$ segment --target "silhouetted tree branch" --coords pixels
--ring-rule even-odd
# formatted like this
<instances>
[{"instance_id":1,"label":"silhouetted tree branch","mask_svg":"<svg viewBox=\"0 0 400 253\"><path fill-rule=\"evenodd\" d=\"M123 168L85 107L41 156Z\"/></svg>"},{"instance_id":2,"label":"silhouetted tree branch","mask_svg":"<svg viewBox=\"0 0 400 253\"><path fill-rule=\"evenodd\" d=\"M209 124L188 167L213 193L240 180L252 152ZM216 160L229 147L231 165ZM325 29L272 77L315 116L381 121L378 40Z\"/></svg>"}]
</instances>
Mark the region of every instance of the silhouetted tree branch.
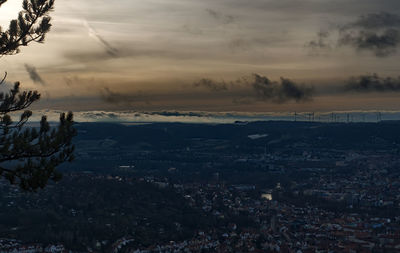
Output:
<instances>
[{"instance_id":1,"label":"silhouetted tree branch","mask_svg":"<svg viewBox=\"0 0 400 253\"><path fill-rule=\"evenodd\" d=\"M23 190L32 191L45 187L49 180L58 181L62 176L55 168L62 163L73 160L74 147L71 139L76 135L76 131L73 127L73 113L60 114L60 122L58 126L51 128L45 115L41 118L40 127L29 127L25 126L32 114L27 108L33 103L40 99L40 94L36 91L21 91L19 81L7 92L0 92L0 177L5 178L12 184L18 184ZM11 21L8 30L4 31L0 28L0 56L16 54L21 46L26 46L31 42L43 42L51 26L49 12L53 10L54 0L24 0L22 6L23 10L19 14L17 19ZM21 112L18 121L13 121L10 114ZM0 83L1 86L7 77L7 71ZM0 6L4 3L8 0L0 0Z\"/></svg>"},{"instance_id":2,"label":"silhouetted tree branch","mask_svg":"<svg viewBox=\"0 0 400 253\"><path fill-rule=\"evenodd\" d=\"M38 42L43 42L46 34L50 29L51 25L50 22L51 18L48 14L54 7L54 0L24 0L22 6L23 10L19 14L17 19L11 20L7 31L0 31L0 55L10 55L18 53L20 46L27 46L29 42L35 41ZM0 5L7 1L5 0L0 0Z\"/></svg>"}]
</instances>

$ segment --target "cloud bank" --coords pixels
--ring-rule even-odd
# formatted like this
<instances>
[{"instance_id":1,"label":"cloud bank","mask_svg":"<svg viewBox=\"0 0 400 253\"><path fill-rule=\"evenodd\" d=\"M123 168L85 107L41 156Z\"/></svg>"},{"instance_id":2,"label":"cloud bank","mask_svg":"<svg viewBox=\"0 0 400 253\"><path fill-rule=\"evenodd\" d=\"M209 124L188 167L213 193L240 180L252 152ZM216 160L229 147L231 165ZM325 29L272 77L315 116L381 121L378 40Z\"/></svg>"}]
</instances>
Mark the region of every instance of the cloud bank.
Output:
<instances>
[{"instance_id":1,"label":"cloud bank","mask_svg":"<svg viewBox=\"0 0 400 253\"><path fill-rule=\"evenodd\" d=\"M313 86L297 83L287 78L282 78L278 81L273 81L264 75L254 74L253 75L240 78L235 81L227 82L224 81L220 82L209 79L202 79L194 84L195 87L203 87L213 92L231 92L234 97L233 99L234 103L239 103L248 104L259 101L277 103L283 103L293 101L297 103L311 101L315 91ZM244 91L245 96L237 96L240 91Z\"/></svg>"},{"instance_id":2,"label":"cloud bank","mask_svg":"<svg viewBox=\"0 0 400 253\"><path fill-rule=\"evenodd\" d=\"M400 92L400 77L395 78L389 77L381 77L377 74L370 75L363 75L356 77L352 77L345 86L344 89L345 91L358 92Z\"/></svg>"},{"instance_id":3,"label":"cloud bank","mask_svg":"<svg viewBox=\"0 0 400 253\"><path fill-rule=\"evenodd\" d=\"M325 49L330 47L329 39L336 35L336 47L349 47L354 49L357 51L367 51L371 52L378 57L387 57L396 54L397 50L400 45L400 16L396 14L385 12L379 12L377 13L367 13L369 14L359 16L356 20L346 24L338 25L331 31L327 32L319 32L316 39L307 43L306 46L312 49L312 50Z\"/></svg>"},{"instance_id":4,"label":"cloud bank","mask_svg":"<svg viewBox=\"0 0 400 253\"><path fill-rule=\"evenodd\" d=\"M257 96L261 100L266 101L270 101L278 103L283 103L288 101L303 102L311 100L314 93L314 87L305 85L303 84L299 84L289 79L283 77L278 81L272 81L266 77L254 73L254 79L251 84Z\"/></svg>"}]
</instances>

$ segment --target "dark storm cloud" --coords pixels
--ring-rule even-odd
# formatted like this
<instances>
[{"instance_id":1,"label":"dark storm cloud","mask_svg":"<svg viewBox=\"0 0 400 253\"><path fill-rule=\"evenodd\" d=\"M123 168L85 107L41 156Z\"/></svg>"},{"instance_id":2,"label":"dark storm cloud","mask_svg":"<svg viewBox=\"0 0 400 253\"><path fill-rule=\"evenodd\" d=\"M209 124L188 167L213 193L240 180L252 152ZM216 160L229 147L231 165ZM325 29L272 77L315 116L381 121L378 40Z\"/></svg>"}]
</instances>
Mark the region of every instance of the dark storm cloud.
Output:
<instances>
[{"instance_id":1,"label":"dark storm cloud","mask_svg":"<svg viewBox=\"0 0 400 253\"><path fill-rule=\"evenodd\" d=\"M367 50L372 52L378 57L386 57L396 53L397 49L400 44L400 31L396 29L388 29L382 32L366 31L359 31L357 35L351 32L347 32L341 35L339 41L339 46L349 46L353 47L358 50Z\"/></svg>"},{"instance_id":2,"label":"dark storm cloud","mask_svg":"<svg viewBox=\"0 0 400 253\"><path fill-rule=\"evenodd\" d=\"M395 54L400 44L400 15L384 12L380 12L378 13L371 13L361 16L353 22L338 26L334 29L337 34L337 47L341 47L346 46L351 47L359 51L369 51L378 57L386 57ZM334 31L330 33L318 33L318 38L310 42L305 45L313 50L325 49L329 47L330 34Z\"/></svg>"},{"instance_id":3,"label":"dark storm cloud","mask_svg":"<svg viewBox=\"0 0 400 253\"><path fill-rule=\"evenodd\" d=\"M194 86L199 87L204 87L213 92L230 92L234 96L233 101L236 104L250 104L254 102L260 101L278 103L283 103L291 101L302 102L310 101L314 94L314 87L296 83L296 82L286 78L281 78L280 81L273 81L266 77L258 74L254 74L249 77L243 77L235 81L229 82L224 81L220 82L214 81L210 79L203 79L195 83Z\"/></svg>"},{"instance_id":4,"label":"dark storm cloud","mask_svg":"<svg viewBox=\"0 0 400 253\"><path fill-rule=\"evenodd\" d=\"M369 29L377 29L391 27L399 27L400 25L400 16L393 14L385 12L381 12L379 13L368 13L370 14L360 16L355 22L347 25L347 27L342 27L345 29L353 27L359 27Z\"/></svg>"},{"instance_id":5,"label":"dark storm cloud","mask_svg":"<svg viewBox=\"0 0 400 253\"><path fill-rule=\"evenodd\" d=\"M24 65L26 70L29 75L30 79L35 83L38 83L42 85L46 85L46 83L39 74L34 66L27 64Z\"/></svg>"},{"instance_id":6,"label":"dark storm cloud","mask_svg":"<svg viewBox=\"0 0 400 253\"><path fill-rule=\"evenodd\" d=\"M363 75L356 77L352 77L345 86L344 89L345 91L356 92L400 92L400 77L395 78L387 77L381 77L377 74L370 75Z\"/></svg>"},{"instance_id":7,"label":"dark storm cloud","mask_svg":"<svg viewBox=\"0 0 400 253\"><path fill-rule=\"evenodd\" d=\"M205 78L202 79L194 83L194 87L203 87L210 90L215 91L227 91L228 89L227 84L224 82L217 82L213 80Z\"/></svg>"},{"instance_id":8,"label":"dark storm cloud","mask_svg":"<svg viewBox=\"0 0 400 253\"><path fill-rule=\"evenodd\" d=\"M326 40L329 38L330 34L328 31L321 31L317 33L317 38L307 43L306 47L308 47L312 49L313 50L322 49L331 48L331 46L329 42Z\"/></svg>"},{"instance_id":9,"label":"dark storm cloud","mask_svg":"<svg viewBox=\"0 0 400 253\"><path fill-rule=\"evenodd\" d=\"M254 80L251 84L257 96L260 100L271 101L278 103L281 103L289 101L302 102L311 100L314 93L314 87L301 84L299 84L289 79L281 78L279 82L272 81L266 77L254 73Z\"/></svg>"}]
</instances>

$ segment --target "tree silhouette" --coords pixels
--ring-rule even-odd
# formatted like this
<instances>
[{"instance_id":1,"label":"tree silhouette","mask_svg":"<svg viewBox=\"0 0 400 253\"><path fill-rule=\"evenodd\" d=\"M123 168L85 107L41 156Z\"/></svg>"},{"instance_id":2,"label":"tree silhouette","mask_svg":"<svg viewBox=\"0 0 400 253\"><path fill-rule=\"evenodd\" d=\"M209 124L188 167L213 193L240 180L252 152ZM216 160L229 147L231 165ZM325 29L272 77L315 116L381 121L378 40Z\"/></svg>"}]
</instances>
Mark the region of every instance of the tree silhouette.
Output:
<instances>
[{"instance_id":1,"label":"tree silhouette","mask_svg":"<svg viewBox=\"0 0 400 253\"><path fill-rule=\"evenodd\" d=\"M56 127L51 127L47 120L46 116L42 116L39 127L29 127L25 125L33 113L26 108L40 99L40 94L36 91L21 91L19 81L7 92L0 92L0 178L8 180L12 184L18 184L22 190L33 191L45 187L49 180L57 181L61 179L61 175L55 168L63 162L72 160L74 147L71 142L77 131L73 127L73 116L71 112L60 115L60 124ZM0 28L0 56L17 54L22 46L26 46L31 42L37 42L42 43L51 26L49 13L54 7L54 0L24 0L17 19L10 21L9 28L4 31ZM12 120L10 114L17 114L19 118L16 122ZM7 75L7 71L0 83L3 86ZM0 0L0 7L4 3L8 0Z\"/></svg>"}]
</instances>

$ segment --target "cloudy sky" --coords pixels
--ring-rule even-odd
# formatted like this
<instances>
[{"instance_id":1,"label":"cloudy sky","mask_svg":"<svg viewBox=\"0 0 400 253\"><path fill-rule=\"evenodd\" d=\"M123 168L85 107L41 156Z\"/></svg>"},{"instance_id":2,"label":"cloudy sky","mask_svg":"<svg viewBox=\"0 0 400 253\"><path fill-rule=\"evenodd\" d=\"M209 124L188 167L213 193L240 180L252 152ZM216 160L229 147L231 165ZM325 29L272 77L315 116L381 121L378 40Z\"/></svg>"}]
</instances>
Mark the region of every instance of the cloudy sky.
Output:
<instances>
[{"instance_id":1,"label":"cloudy sky","mask_svg":"<svg viewBox=\"0 0 400 253\"><path fill-rule=\"evenodd\" d=\"M53 27L44 44L32 44L22 49L20 55L0 57L0 70L8 72L7 82L20 80L25 88L39 90L44 97L37 108L69 110L133 110L154 111L159 110L268 112L352 110L400 110L400 1L393 0L170 0L56 0L55 11L51 14ZM17 17L22 1L10 0L0 8L0 23L6 28L10 19Z\"/></svg>"}]
</instances>

